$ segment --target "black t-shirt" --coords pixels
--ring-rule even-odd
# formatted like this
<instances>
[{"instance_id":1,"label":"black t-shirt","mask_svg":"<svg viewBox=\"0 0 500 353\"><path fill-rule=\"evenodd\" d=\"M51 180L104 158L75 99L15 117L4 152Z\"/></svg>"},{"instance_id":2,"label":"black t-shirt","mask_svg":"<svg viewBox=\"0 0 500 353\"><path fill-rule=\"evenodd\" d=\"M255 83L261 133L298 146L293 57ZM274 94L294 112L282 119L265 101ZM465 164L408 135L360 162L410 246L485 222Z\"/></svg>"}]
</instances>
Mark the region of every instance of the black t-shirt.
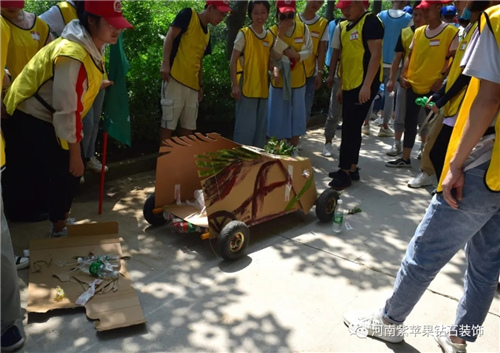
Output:
<instances>
[{"instance_id":1,"label":"black t-shirt","mask_svg":"<svg viewBox=\"0 0 500 353\"><path fill-rule=\"evenodd\" d=\"M172 23L172 26L180 28L181 30L180 34L174 39L173 45L170 57L170 65L173 65L174 60L183 34L187 31L193 12L191 8L185 8L179 12L176 17ZM209 42L203 55L211 55L211 39L209 39ZM208 33L208 27L204 26L200 23L204 33Z\"/></svg>"},{"instance_id":2,"label":"black t-shirt","mask_svg":"<svg viewBox=\"0 0 500 353\"><path fill-rule=\"evenodd\" d=\"M402 38L401 34L400 34L394 50L396 52L404 52L404 47L402 42ZM415 32L415 25L413 25L412 27L411 25L412 32Z\"/></svg>"}]
</instances>

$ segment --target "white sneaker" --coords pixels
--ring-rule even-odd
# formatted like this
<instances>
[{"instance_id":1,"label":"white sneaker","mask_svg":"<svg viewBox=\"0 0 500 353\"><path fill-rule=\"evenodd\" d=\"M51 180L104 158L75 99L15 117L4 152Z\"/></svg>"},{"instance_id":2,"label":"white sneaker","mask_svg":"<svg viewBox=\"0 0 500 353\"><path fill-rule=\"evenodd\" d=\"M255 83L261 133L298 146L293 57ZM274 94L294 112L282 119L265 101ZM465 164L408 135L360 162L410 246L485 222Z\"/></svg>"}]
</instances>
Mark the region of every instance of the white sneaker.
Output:
<instances>
[{"instance_id":1,"label":"white sneaker","mask_svg":"<svg viewBox=\"0 0 500 353\"><path fill-rule=\"evenodd\" d=\"M101 173L102 165L100 161L94 156L90 158L86 165L87 169L91 170L93 172L97 173ZM108 171L108 167L106 165L104 171L106 172Z\"/></svg>"},{"instance_id":2,"label":"white sneaker","mask_svg":"<svg viewBox=\"0 0 500 353\"><path fill-rule=\"evenodd\" d=\"M297 150L300 151L302 151L303 147L303 139L306 137L304 136L300 136L299 138L299 142L297 146Z\"/></svg>"},{"instance_id":3,"label":"white sneaker","mask_svg":"<svg viewBox=\"0 0 500 353\"><path fill-rule=\"evenodd\" d=\"M363 125L362 129L362 133L365 135L370 135L370 126L368 123L367 125Z\"/></svg>"},{"instance_id":4,"label":"white sneaker","mask_svg":"<svg viewBox=\"0 0 500 353\"><path fill-rule=\"evenodd\" d=\"M394 132L389 126L386 128L385 128L382 126L381 125L378 135L378 137L394 137Z\"/></svg>"},{"instance_id":5,"label":"white sneaker","mask_svg":"<svg viewBox=\"0 0 500 353\"><path fill-rule=\"evenodd\" d=\"M383 119L380 117L379 117L372 123L376 126L382 126L383 124Z\"/></svg>"},{"instance_id":6,"label":"white sneaker","mask_svg":"<svg viewBox=\"0 0 500 353\"><path fill-rule=\"evenodd\" d=\"M401 143L397 143L395 142L392 147L387 153L386 151L386 155L391 156L397 156L401 154L402 154L402 152Z\"/></svg>"},{"instance_id":7,"label":"white sneaker","mask_svg":"<svg viewBox=\"0 0 500 353\"><path fill-rule=\"evenodd\" d=\"M321 154L326 157L332 157L333 155L333 147L331 143L325 143L323 150Z\"/></svg>"},{"instance_id":8,"label":"white sneaker","mask_svg":"<svg viewBox=\"0 0 500 353\"><path fill-rule=\"evenodd\" d=\"M451 342L447 333L446 335L440 334L435 332L434 334L434 338L444 353L466 353L466 344L459 344Z\"/></svg>"},{"instance_id":9,"label":"white sneaker","mask_svg":"<svg viewBox=\"0 0 500 353\"><path fill-rule=\"evenodd\" d=\"M408 183L408 187L413 188L419 188L427 186L433 185L434 180L434 176L427 175L425 172L420 172L419 174Z\"/></svg>"},{"instance_id":10,"label":"white sneaker","mask_svg":"<svg viewBox=\"0 0 500 353\"><path fill-rule=\"evenodd\" d=\"M29 265L29 257L21 256L14 256L14 258L17 270L19 270L27 268Z\"/></svg>"},{"instance_id":11,"label":"white sneaker","mask_svg":"<svg viewBox=\"0 0 500 353\"><path fill-rule=\"evenodd\" d=\"M379 338L384 341L392 343L401 343L404 339L403 332L403 325L387 324L382 319L380 312L368 313L360 313L350 312L343 315L344 322L349 328L350 335L355 335L361 338L366 338L367 336Z\"/></svg>"}]
</instances>

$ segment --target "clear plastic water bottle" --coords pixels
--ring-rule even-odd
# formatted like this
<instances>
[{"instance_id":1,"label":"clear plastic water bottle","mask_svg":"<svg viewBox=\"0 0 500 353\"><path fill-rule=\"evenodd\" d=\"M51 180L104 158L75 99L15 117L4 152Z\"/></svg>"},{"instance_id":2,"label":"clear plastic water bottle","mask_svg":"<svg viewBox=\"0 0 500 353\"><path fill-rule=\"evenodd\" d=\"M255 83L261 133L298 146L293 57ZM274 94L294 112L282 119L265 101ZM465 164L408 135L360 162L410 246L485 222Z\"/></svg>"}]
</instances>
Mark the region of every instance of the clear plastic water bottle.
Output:
<instances>
[{"instance_id":1,"label":"clear plastic water bottle","mask_svg":"<svg viewBox=\"0 0 500 353\"><path fill-rule=\"evenodd\" d=\"M336 208L334 212L333 225L333 232L336 233L341 233L343 224L344 213L343 208L343 201L340 199L338 199Z\"/></svg>"},{"instance_id":2,"label":"clear plastic water bottle","mask_svg":"<svg viewBox=\"0 0 500 353\"><path fill-rule=\"evenodd\" d=\"M118 277L119 271L115 270L111 264L105 260L103 261L99 260L95 261L89 260L91 261L79 261L79 269L83 272L92 275L92 276L105 279L108 278L114 279Z\"/></svg>"}]
</instances>

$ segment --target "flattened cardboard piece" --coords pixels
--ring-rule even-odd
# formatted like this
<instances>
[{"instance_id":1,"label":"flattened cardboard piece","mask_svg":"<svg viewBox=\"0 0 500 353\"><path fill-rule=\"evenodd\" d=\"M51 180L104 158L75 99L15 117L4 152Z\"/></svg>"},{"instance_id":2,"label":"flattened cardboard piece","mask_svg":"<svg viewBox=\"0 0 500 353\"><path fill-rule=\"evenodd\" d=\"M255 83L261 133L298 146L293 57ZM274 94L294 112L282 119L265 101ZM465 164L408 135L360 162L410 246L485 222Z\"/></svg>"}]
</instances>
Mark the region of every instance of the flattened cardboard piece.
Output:
<instances>
[{"instance_id":1,"label":"flattened cardboard piece","mask_svg":"<svg viewBox=\"0 0 500 353\"><path fill-rule=\"evenodd\" d=\"M173 138L167 141L167 146L160 147L160 156L157 161L155 195L155 207L160 207L173 204L176 200L175 195L175 185L180 185L180 196L182 201L193 198L194 191L201 188L200 178L198 177L197 168L195 161L195 155L211 152L223 149L230 149L239 145L232 141L224 138L218 134L214 133L210 133L206 136L196 133L197 134L179 138Z\"/></svg>"},{"instance_id":2,"label":"flattened cardboard piece","mask_svg":"<svg viewBox=\"0 0 500 353\"><path fill-rule=\"evenodd\" d=\"M76 308L75 300L89 287L81 282L89 283L96 278L78 270L70 271L77 266L75 256L87 256L91 253L96 255L105 254L114 254L122 256L122 252L118 235L118 224L115 222L68 226L69 237L56 239L39 239L30 241L30 271L28 291L28 312L44 313L56 309ZM87 317L94 320L95 329L102 331L146 323L140 304L139 299L126 270L125 260L120 260L120 275L117 281L117 291L111 290L104 294L98 293L85 304ZM56 291L58 285L64 290L65 296L61 301L55 301ZM62 282L52 274L70 275L70 282ZM109 284L110 280L104 280L103 285Z\"/></svg>"},{"instance_id":3,"label":"flattened cardboard piece","mask_svg":"<svg viewBox=\"0 0 500 353\"><path fill-rule=\"evenodd\" d=\"M200 213L201 210L198 209L193 206L185 204L181 205L174 204L172 205L164 206L163 209L173 214L177 217L182 219L190 223L200 227L208 228L208 220L206 211Z\"/></svg>"},{"instance_id":4,"label":"flattened cardboard piece","mask_svg":"<svg viewBox=\"0 0 500 353\"><path fill-rule=\"evenodd\" d=\"M315 187L313 170L309 158L294 158L282 156L276 156L250 149L244 146L226 150L220 150L215 153L207 153L198 156L197 161L200 177L205 178L202 183L211 237L216 237L224 225L233 220L240 220L251 226L300 209L307 213L315 203L317 195Z\"/></svg>"}]
</instances>

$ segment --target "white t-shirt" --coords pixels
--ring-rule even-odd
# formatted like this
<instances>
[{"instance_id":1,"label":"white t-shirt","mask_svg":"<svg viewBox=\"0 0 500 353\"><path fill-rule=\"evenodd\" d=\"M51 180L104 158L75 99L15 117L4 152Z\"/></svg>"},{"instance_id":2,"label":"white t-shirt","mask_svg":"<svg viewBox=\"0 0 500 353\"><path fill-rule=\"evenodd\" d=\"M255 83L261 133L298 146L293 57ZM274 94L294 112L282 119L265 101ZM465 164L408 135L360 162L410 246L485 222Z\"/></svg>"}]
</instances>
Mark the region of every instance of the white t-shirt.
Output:
<instances>
[{"instance_id":1,"label":"white t-shirt","mask_svg":"<svg viewBox=\"0 0 500 353\"><path fill-rule=\"evenodd\" d=\"M462 65L466 64L463 74L492 82L500 84L500 52L495 36L486 25L483 31L479 36L477 31L472 38L471 43L477 39L477 44L474 46L469 45L467 50L461 63ZM495 140L495 136L493 133L482 138L474 148L464 164L464 170L471 169L491 160L492 152ZM494 126L496 121L496 117L495 119L490 126ZM474 117L469 118L474 119Z\"/></svg>"},{"instance_id":2,"label":"white t-shirt","mask_svg":"<svg viewBox=\"0 0 500 353\"><path fill-rule=\"evenodd\" d=\"M341 49L340 30L340 22L338 23L334 31L332 40L331 41L330 47L334 49Z\"/></svg>"},{"instance_id":3,"label":"white t-shirt","mask_svg":"<svg viewBox=\"0 0 500 353\"><path fill-rule=\"evenodd\" d=\"M315 23L319 20L320 16L316 14L314 18L310 20L306 20L299 14L300 19L307 25L310 25ZM326 27L324 31L320 40L321 41L328 41L328 27Z\"/></svg>"},{"instance_id":4,"label":"white t-shirt","mask_svg":"<svg viewBox=\"0 0 500 353\"><path fill-rule=\"evenodd\" d=\"M39 16L41 19L49 25L51 31L55 33L60 36L66 25L64 19L60 10L58 6L54 5L48 10L44 13ZM75 6L74 1L67 1L74 6Z\"/></svg>"},{"instance_id":5,"label":"white t-shirt","mask_svg":"<svg viewBox=\"0 0 500 353\"><path fill-rule=\"evenodd\" d=\"M246 42L245 37L242 31L238 31L238 33L234 42L233 50L234 49L243 52L245 47ZM253 27L253 25L249 25L249 27L255 34L259 39L263 39L267 36L267 32L263 27L263 29L261 33L256 33Z\"/></svg>"}]
</instances>

